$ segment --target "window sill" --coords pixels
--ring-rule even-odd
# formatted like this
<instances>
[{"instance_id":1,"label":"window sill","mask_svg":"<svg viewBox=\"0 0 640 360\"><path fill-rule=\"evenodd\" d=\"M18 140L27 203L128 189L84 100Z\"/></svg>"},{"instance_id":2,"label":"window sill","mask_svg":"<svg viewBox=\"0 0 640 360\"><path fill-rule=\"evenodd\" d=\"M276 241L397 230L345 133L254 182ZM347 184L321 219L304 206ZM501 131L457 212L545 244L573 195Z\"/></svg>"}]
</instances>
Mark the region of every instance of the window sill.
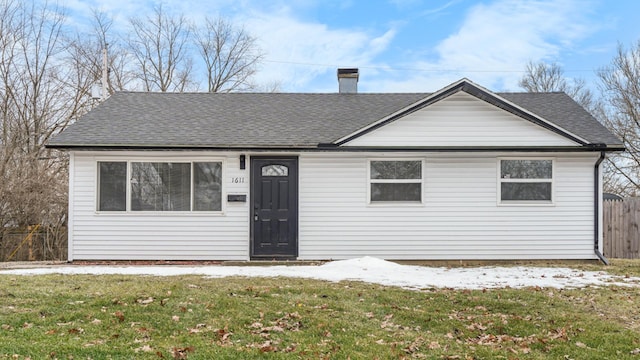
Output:
<instances>
[{"instance_id":1,"label":"window sill","mask_svg":"<svg viewBox=\"0 0 640 360\"><path fill-rule=\"evenodd\" d=\"M413 201L380 201L376 202L370 202L366 205L369 207L424 207L425 204L423 202Z\"/></svg>"},{"instance_id":2,"label":"window sill","mask_svg":"<svg viewBox=\"0 0 640 360\"><path fill-rule=\"evenodd\" d=\"M94 214L100 216L134 216L138 215L147 216L179 216L184 217L191 216L189 217L210 216L214 215L219 216L225 215L223 211L165 211L161 212L153 211L95 211Z\"/></svg>"},{"instance_id":3,"label":"window sill","mask_svg":"<svg viewBox=\"0 0 640 360\"><path fill-rule=\"evenodd\" d=\"M552 207L556 204L552 201L499 201L497 204L498 206L513 207L513 206L520 207Z\"/></svg>"}]
</instances>

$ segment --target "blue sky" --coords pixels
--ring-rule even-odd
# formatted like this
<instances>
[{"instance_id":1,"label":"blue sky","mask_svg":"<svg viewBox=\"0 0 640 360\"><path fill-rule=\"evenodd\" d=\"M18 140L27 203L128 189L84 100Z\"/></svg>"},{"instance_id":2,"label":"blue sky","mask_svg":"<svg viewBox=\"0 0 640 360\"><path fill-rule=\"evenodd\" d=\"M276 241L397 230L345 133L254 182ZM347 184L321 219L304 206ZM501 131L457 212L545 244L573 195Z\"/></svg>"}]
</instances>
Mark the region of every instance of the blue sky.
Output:
<instances>
[{"instance_id":1,"label":"blue sky","mask_svg":"<svg viewBox=\"0 0 640 360\"><path fill-rule=\"evenodd\" d=\"M464 77L495 91L519 91L517 83L528 61L558 62L563 67L567 76L583 78L592 86L596 86L595 70L608 65L614 56L619 42L628 48L640 40L640 0L489 0L481 1L459 0L390 0L386 1L342 0L291 0L287 1L233 0L202 1L196 0L164 0L163 7L170 11L183 14L192 21L199 22L206 16L221 15L244 27L257 38L266 55L256 80L260 83L279 82L282 92L337 92L336 67L360 67L359 92L431 92ZM82 32L91 16L91 8L100 9L112 17L116 28L124 29L129 17L146 15L157 2L148 0L63 0L71 23Z\"/></svg>"}]
</instances>

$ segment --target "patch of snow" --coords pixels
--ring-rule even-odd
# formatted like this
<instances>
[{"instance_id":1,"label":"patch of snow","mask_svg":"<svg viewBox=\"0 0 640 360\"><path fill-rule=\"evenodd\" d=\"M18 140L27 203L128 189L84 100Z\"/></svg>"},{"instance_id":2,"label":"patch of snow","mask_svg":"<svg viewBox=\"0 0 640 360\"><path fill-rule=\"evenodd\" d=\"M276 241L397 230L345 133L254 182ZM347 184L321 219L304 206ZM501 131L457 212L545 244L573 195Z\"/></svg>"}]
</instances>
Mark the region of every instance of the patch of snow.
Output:
<instances>
[{"instance_id":1,"label":"patch of snow","mask_svg":"<svg viewBox=\"0 0 640 360\"><path fill-rule=\"evenodd\" d=\"M323 264L322 267L326 269L335 269L339 271L342 269L359 269L363 270L372 269L382 269L395 270L400 269L402 265L392 262L369 256L364 257L345 260L334 261Z\"/></svg>"},{"instance_id":2,"label":"patch of snow","mask_svg":"<svg viewBox=\"0 0 640 360\"><path fill-rule=\"evenodd\" d=\"M452 268L402 265L372 257L363 257L349 260L334 261L318 266L221 266L217 265L205 266L173 266L169 265L151 266L86 266L70 265L23 269L0 270L0 275L86 274L99 275L114 274L160 276L199 275L217 278L233 276L256 277L293 277L315 279L336 282L346 280L360 281L389 286L394 286L416 290L432 288L472 289L537 287L546 288L576 288L590 286L640 286L640 277L624 278L611 275L603 271L584 271L567 268L535 267L492 267Z\"/></svg>"}]
</instances>

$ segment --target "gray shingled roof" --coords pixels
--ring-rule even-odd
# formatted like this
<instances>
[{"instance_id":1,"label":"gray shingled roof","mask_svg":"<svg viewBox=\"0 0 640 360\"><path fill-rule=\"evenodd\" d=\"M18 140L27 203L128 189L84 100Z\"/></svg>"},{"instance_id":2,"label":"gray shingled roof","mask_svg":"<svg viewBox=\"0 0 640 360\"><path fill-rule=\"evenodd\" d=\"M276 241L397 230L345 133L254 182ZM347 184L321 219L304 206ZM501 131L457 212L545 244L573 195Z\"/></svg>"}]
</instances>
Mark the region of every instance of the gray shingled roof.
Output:
<instances>
[{"instance_id":1,"label":"gray shingled roof","mask_svg":"<svg viewBox=\"0 0 640 360\"><path fill-rule=\"evenodd\" d=\"M48 145L52 147L155 147L270 148L314 148L321 144L331 143L418 101L431 95L425 93L364 94L250 93L171 93L121 92L115 94L50 141ZM563 93L497 93L502 97L591 142L617 145L621 142L581 107Z\"/></svg>"},{"instance_id":2,"label":"gray shingled roof","mask_svg":"<svg viewBox=\"0 0 640 360\"><path fill-rule=\"evenodd\" d=\"M581 106L565 93L556 92L554 93L497 93L503 98L510 101L563 128L587 140L592 143L603 143L609 145L621 145L623 143Z\"/></svg>"}]
</instances>

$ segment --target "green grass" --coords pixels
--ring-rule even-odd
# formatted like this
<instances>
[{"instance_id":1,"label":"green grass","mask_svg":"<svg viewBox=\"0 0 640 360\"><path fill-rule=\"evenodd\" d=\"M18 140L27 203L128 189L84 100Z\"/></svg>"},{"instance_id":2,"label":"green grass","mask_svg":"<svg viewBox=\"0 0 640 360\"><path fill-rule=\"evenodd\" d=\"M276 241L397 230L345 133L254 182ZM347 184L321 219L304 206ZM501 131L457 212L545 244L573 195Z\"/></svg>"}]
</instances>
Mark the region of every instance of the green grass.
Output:
<instances>
[{"instance_id":1,"label":"green grass","mask_svg":"<svg viewBox=\"0 0 640 360\"><path fill-rule=\"evenodd\" d=\"M41 276L14 276L0 274L0 359L292 359L577 359L640 359L640 289L617 287L555 290L535 288L467 291L442 289L421 292L354 282L331 283L311 280L280 278L234 278L212 279L195 276L176 277L55 275ZM604 270L623 275L640 276L640 261L625 261L608 268L586 265L589 270Z\"/></svg>"}]
</instances>

